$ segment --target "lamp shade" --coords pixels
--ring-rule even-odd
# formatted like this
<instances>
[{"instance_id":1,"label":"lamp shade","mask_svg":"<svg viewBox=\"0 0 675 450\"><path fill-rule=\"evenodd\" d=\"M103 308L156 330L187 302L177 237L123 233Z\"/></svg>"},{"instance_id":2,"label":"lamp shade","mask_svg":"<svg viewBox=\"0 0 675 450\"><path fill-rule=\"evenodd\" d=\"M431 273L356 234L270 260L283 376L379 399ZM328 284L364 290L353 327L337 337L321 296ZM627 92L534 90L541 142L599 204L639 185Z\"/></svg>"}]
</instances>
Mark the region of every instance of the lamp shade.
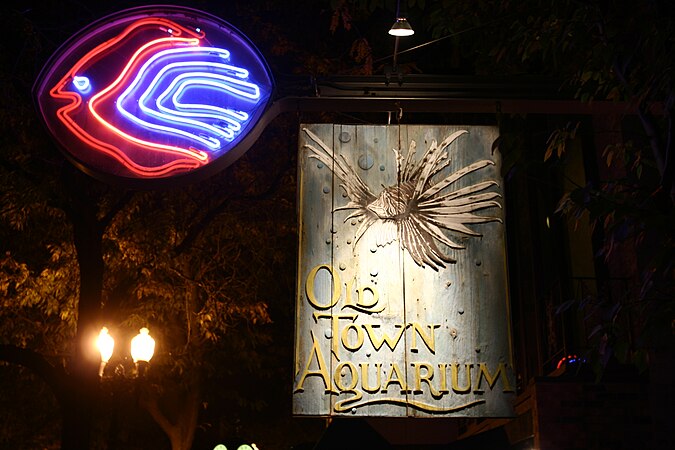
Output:
<instances>
[{"instance_id":1,"label":"lamp shade","mask_svg":"<svg viewBox=\"0 0 675 450\"><path fill-rule=\"evenodd\" d=\"M136 363L140 361L147 362L153 357L155 345L154 339L149 334L149 330L145 327L140 329L140 333L131 340L131 353L133 361Z\"/></svg>"},{"instance_id":2,"label":"lamp shade","mask_svg":"<svg viewBox=\"0 0 675 450\"><path fill-rule=\"evenodd\" d=\"M114 346L114 339L110 335L106 327L102 327L102 328L96 342L97 347L100 353L102 362L107 363L110 359L112 355Z\"/></svg>"},{"instance_id":3,"label":"lamp shade","mask_svg":"<svg viewBox=\"0 0 675 450\"><path fill-rule=\"evenodd\" d=\"M414 34L414 31L409 23L406 18L396 18L396 21L391 28L388 33L394 36L410 36Z\"/></svg>"}]
</instances>

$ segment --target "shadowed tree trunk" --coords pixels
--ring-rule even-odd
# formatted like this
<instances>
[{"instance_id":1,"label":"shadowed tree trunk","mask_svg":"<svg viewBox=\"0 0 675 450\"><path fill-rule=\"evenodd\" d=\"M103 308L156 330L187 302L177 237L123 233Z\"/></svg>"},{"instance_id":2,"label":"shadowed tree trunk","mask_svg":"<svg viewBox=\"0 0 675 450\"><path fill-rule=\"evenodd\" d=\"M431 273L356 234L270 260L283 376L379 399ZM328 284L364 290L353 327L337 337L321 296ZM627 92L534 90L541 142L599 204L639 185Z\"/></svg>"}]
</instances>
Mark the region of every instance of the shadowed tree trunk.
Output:
<instances>
[{"instance_id":1,"label":"shadowed tree trunk","mask_svg":"<svg viewBox=\"0 0 675 450\"><path fill-rule=\"evenodd\" d=\"M183 374L185 378L178 388L163 397L165 408L160 407L160 399L151 393L141 393L140 402L142 407L148 412L169 438L172 450L191 450L199 417L199 409L201 402L201 379L199 367L193 367ZM188 351L199 352L200 345L195 345L195 341L202 339L194 333L197 328L195 321L200 308L198 288L195 284L187 284L185 288L185 322L186 338L185 347ZM197 264L192 264L189 256L183 253L188 247L179 247L174 260L181 269L183 276L192 280L199 279Z\"/></svg>"},{"instance_id":2,"label":"shadowed tree trunk","mask_svg":"<svg viewBox=\"0 0 675 450\"><path fill-rule=\"evenodd\" d=\"M52 365L41 355L30 350L10 345L0 345L0 360L23 366L30 369L39 376L49 385L58 401L62 412L62 436L61 449L66 450L74 449L81 450L89 449L90 416L87 405L91 404L93 392L89 393L83 390L84 385L78 385L76 379L68 374L59 366Z\"/></svg>"},{"instance_id":3,"label":"shadowed tree trunk","mask_svg":"<svg viewBox=\"0 0 675 450\"><path fill-rule=\"evenodd\" d=\"M147 396L143 395L140 400L141 406L147 411L168 437L170 441L172 450L191 450L198 421L201 398L198 383L195 379L183 390L173 393L171 404L174 410L173 421L160 406L158 399L153 396Z\"/></svg>"},{"instance_id":4,"label":"shadowed tree trunk","mask_svg":"<svg viewBox=\"0 0 675 450\"><path fill-rule=\"evenodd\" d=\"M93 407L99 388L98 370L100 358L94 343L101 325L100 319L104 268L102 250L102 238L104 225L97 217L96 199L91 198L91 180L80 174L70 165L65 166L63 180L69 197L65 210L72 224L79 271L79 297L77 309L78 313L75 348L68 368L70 388L63 404L62 450L84 450L89 448Z\"/></svg>"}]
</instances>

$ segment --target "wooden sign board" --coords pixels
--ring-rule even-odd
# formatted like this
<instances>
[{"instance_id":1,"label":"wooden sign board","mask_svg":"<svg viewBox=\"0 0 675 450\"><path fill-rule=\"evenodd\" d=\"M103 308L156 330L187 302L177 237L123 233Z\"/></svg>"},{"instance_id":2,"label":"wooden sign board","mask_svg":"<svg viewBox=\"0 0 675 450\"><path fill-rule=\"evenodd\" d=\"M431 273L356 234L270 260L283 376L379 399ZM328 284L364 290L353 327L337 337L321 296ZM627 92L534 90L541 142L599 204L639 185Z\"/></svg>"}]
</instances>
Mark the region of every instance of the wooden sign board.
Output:
<instances>
[{"instance_id":1,"label":"wooden sign board","mask_svg":"<svg viewBox=\"0 0 675 450\"><path fill-rule=\"evenodd\" d=\"M358 126L327 124L301 125L299 145L299 218L300 224L293 401L294 415L331 416L507 417L513 415L512 403L515 389L511 358L500 154L491 150L498 129L484 126Z\"/></svg>"}]
</instances>

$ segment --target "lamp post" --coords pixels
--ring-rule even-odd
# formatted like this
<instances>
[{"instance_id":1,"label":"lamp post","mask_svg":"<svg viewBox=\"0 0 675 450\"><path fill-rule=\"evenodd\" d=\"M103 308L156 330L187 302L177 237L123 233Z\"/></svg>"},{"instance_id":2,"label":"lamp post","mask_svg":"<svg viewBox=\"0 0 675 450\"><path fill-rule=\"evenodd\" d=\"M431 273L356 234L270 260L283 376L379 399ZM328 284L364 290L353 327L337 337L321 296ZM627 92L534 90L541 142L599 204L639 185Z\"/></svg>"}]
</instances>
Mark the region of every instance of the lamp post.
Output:
<instances>
[{"instance_id":1,"label":"lamp post","mask_svg":"<svg viewBox=\"0 0 675 450\"><path fill-rule=\"evenodd\" d=\"M131 352L132 358L137 367L139 377L140 376L144 376L148 364L154 353L155 343L154 339L149 334L149 330L143 326L140 330L138 335L131 340Z\"/></svg>"},{"instance_id":2,"label":"lamp post","mask_svg":"<svg viewBox=\"0 0 675 450\"><path fill-rule=\"evenodd\" d=\"M142 377L147 369L147 365L154 355L155 341L149 334L149 330L144 327L139 330L139 334L134 337L131 341L131 356L137 368L137 374ZM111 359L114 347L114 340L106 326L102 328L96 341L96 345L100 353L101 361L99 371L99 377L103 377L104 370L107 364Z\"/></svg>"},{"instance_id":3,"label":"lamp post","mask_svg":"<svg viewBox=\"0 0 675 450\"><path fill-rule=\"evenodd\" d=\"M109 387L111 396L112 408L109 436L108 448L117 448L119 426L118 421L120 402L120 384L128 382L124 363L120 362L115 368L113 377L103 379L104 370L112 356L114 345L114 340L107 327L102 327L96 342L101 359L99 375L102 381L111 381ZM140 394L144 382L143 378L150 360L154 357L155 341L149 334L149 330L143 326L135 337L131 340L130 347L131 356L136 367L136 376L134 380L136 400ZM122 360L129 361L126 356Z\"/></svg>"}]
</instances>

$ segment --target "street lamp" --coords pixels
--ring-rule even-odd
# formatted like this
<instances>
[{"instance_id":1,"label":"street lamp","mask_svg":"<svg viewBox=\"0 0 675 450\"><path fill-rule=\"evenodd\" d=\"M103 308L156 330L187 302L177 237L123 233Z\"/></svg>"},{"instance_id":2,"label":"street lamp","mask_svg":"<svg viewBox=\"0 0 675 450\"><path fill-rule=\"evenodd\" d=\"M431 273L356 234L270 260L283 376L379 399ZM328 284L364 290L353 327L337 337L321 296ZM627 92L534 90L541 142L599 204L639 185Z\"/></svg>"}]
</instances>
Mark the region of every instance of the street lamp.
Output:
<instances>
[{"instance_id":1,"label":"street lamp","mask_svg":"<svg viewBox=\"0 0 675 450\"><path fill-rule=\"evenodd\" d=\"M152 358L154 353L155 343L154 339L149 334L149 330L144 327L140 329L140 333L131 340L131 356L138 370L138 375L143 375L149 362ZM96 345L100 353L101 358L101 362L99 370L99 377L102 377L105 368L112 356L114 345L114 340L106 327L102 327L96 342ZM123 366L120 366L123 373Z\"/></svg>"},{"instance_id":2,"label":"street lamp","mask_svg":"<svg viewBox=\"0 0 675 450\"><path fill-rule=\"evenodd\" d=\"M150 360L154 354L155 342L153 338L149 334L149 330L143 326L140 330L138 335L131 340L131 352L132 358L138 369L139 375L143 375Z\"/></svg>"},{"instance_id":3,"label":"street lamp","mask_svg":"<svg viewBox=\"0 0 675 450\"><path fill-rule=\"evenodd\" d=\"M102 327L102 328L96 342L96 344L101 356L101 361L99 371L99 377L102 377L104 369L106 365L109 361L112 355L114 346L114 339L109 335L107 327Z\"/></svg>"}]
</instances>

